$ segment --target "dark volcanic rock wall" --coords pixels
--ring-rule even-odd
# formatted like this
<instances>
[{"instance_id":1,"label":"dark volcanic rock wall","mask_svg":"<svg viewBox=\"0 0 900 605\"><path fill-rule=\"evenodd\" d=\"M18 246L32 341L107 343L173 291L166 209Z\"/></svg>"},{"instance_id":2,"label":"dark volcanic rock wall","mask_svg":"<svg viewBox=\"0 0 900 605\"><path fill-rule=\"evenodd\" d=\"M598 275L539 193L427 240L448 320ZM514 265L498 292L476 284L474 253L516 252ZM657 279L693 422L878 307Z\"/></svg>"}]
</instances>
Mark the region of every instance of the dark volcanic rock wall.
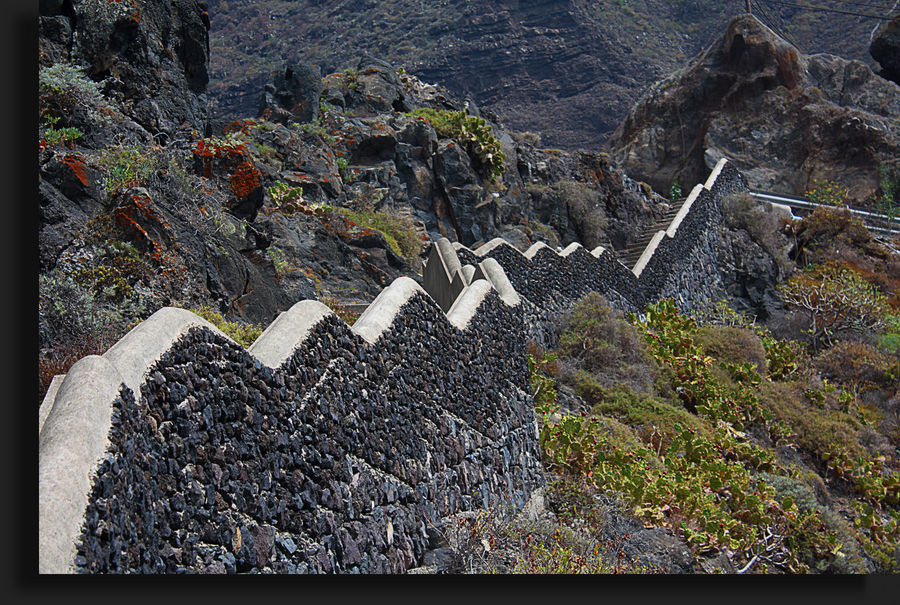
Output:
<instances>
[{"instance_id":1,"label":"dark volcanic rock wall","mask_svg":"<svg viewBox=\"0 0 900 605\"><path fill-rule=\"evenodd\" d=\"M895 14L892 19L884 24L873 39L870 48L870 54L881 65L881 75L885 78L900 84L900 14Z\"/></svg>"},{"instance_id":2,"label":"dark volcanic rock wall","mask_svg":"<svg viewBox=\"0 0 900 605\"><path fill-rule=\"evenodd\" d=\"M420 563L428 544L427 527L448 514L498 504L520 507L543 482L519 307L508 307L493 291L484 299L464 333L452 325L434 301L420 293L407 301L377 344L369 345L333 315L319 322L282 367L272 372L241 348L204 329L194 329L173 346L150 371L137 402L126 386L115 406L109 451L95 478L76 563L82 571L101 572L401 572Z\"/></svg>"}]
</instances>

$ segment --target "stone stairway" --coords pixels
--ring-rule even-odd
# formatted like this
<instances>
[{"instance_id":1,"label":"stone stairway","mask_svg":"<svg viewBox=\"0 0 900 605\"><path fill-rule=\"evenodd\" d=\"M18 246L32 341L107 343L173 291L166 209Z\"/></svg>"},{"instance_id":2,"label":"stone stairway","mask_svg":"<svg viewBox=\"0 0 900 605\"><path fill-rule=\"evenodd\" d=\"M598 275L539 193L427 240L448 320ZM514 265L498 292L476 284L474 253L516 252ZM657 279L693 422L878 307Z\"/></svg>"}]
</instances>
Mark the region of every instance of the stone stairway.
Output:
<instances>
[{"instance_id":1,"label":"stone stairway","mask_svg":"<svg viewBox=\"0 0 900 605\"><path fill-rule=\"evenodd\" d=\"M615 252L622 264L629 268L633 268L643 253L653 236L659 231L667 229L687 198L684 198L679 201L672 203L670 209L659 219L645 229L635 243L621 250Z\"/></svg>"}]
</instances>

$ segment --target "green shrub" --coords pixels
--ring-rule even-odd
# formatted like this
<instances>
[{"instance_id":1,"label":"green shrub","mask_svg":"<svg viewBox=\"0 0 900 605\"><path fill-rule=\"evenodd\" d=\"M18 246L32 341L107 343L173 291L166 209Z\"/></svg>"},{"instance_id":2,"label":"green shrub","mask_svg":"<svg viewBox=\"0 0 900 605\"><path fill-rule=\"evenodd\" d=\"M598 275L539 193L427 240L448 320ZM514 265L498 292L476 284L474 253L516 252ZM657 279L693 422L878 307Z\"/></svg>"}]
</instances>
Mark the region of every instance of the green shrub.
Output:
<instances>
[{"instance_id":1,"label":"green shrub","mask_svg":"<svg viewBox=\"0 0 900 605\"><path fill-rule=\"evenodd\" d=\"M677 178L674 178L670 187L669 197L670 201L674 202L678 202L684 199L682 188Z\"/></svg>"},{"instance_id":2,"label":"green shrub","mask_svg":"<svg viewBox=\"0 0 900 605\"><path fill-rule=\"evenodd\" d=\"M67 272L59 266L39 276L39 322L43 346L52 346L53 350L48 358L57 373L65 373L69 365L80 358L76 353L81 352L85 355L103 352L127 332L127 326L137 318L145 317L148 311L148 302L131 289L131 284L117 272L121 267L96 270L85 269ZM45 335L52 335L53 341L44 341Z\"/></svg>"},{"instance_id":3,"label":"green shrub","mask_svg":"<svg viewBox=\"0 0 900 605\"><path fill-rule=\"evenodd\" d=\"M850 332L866 332L879 331L887 327L891 314L887 297L855 271L833 263L825 263L810 267L804 272L779 285L778 289L784 297L787 306L799 309L808 319L808 331L815 349L822 343L830 344L836 334Z\"/></svg>"},{"instance_id":4,"label":"green shrub","mask_svg":"<svg viewBox=\"0 0 900 605\"><path fill-rule=\"evenodd\" d=\"M120 301L131 296L134 291L133 286L138 282L151 276L151 268L132 244L115 240L110 240L96 246L92 246L90 252L94 259L91 265L75 271L73 275L76 281L88 288L97 296L103 299Z\"/></svg>"},{"instance_id":5,"label":"green shrub","mask_svg":"<svg viewBox=\"0 0 900 605\"><path fill-rule=\"evenodd\" d=\"M897 199L897 193L900 188L900 169L891 168L883 164L880 168L880 184L881 194L875 199L875 211L880 214L885 215L890 223L900 214L900 200Z\"/></svg>"},{"instance_id":6,"label":"green shrub","mask_svg":"<svg viewBox=\"0 0 900 605\"><path fill-rule=\"evenodd\" d=\"M800 447L822 458L826 456L833 446L846 451L852 456L862 456L865 452L856 439L856 432L863 427L860 422L845 412L838 410L838 399L833 391L825 392L822 387L799 381L785 383L767 381L761 384L759 395L760 404L770 410L776 418L788 424L793 432L791 439ZM816 404L817 395L821 395L821 406Z\"/></svg>"},{"instance_id":7,"label":"green shrub","mask_svg":"<svg viewBox=\"0 0 900 605\"><path fill-rule=\"evenodd\" d=\"M872 388L891 388L900 383L900 362L896 357L889 355L866 343L842 341L837 343L819 355L815 360L815 364L825 377L864 390Z\"/></svg>"},{"instance_id":8,"label":"green shrub","mask_svg":"<svg viewBox=\"0 0 900 605\"><path fill-rule=\"evenodd\" d=\"M303 197L303 189L299 186L292 186L282 181L278 181L266 190L275 207L274 211L276 211L286 216L288 216L302 210L304 204Z\"/></svg>"},{"instance_id":9,"label":"green shrub","mask_svg":"<svg viewBox=\"0 0 900 605\"><path fill-rule=\"evenodd\" d=\"M334 140L323 126L317 122L315 123L306 123L298 124L299 129L305 134L311 136L318 136L330 144L334 143Z\"/></svg>"},{"instance_id":10,"label":"green shrub","mask_svg":"<svg viewBox=\"0 0 900 605\"><path fill-rule=\"evenodd\" d=\"M273 147L265 143L253 142L250 144L251 156L256 162L269 165L273 167L277 170L280 166L280 159L278 151Z\"/></svg>"},{"instance_id":11,"label":"green shrub","mask_svg":"<svg viewBox=\"0 0 900 605\"><path fill-rule=\"evenodd\" d=\"M279 248L275 246L269 246L266 250L266 255L272 262L275 269L276 277L280 279L288 272L294 269L284 257L283 251Z\"/></svg>"},{"instance_id":12,"label":"green shrub","mask_svg":"<svg viewBox=\"0 0 900 605\"><path fill-rule=\"evenodd\" d=\"M746 230L752 239L774 258L783 276L790 273L794 270L794 264L789 258L787 254L789 247L786 238L781 234L782 228L782 221L773 211L767 211L769 205L758 202L751 195L744 193L727 196L723 201L723 214L727 225L732 228Z\"/></svg>"},{"instance_id":13,"label":"green shrub","mask_svg":"<svg viewBox=\"0 0 900 605\"><path fill-rule=\"evenodd\" d=\"M529 353L529 366L536 411L540 418L539 440L544 461L553 470L563 471L579 475L588 473L598 452L599 443L597 438L598 420L594 417L588 417L584 412L581 416L562 413L556 399L555 382L544 373L548 364L555 359L551 355L539 360Z\"/></svg>"},{"instance_id":14,"label":"green shrub","mask_svg":"<svg viewBox=\"0 0 900 605\"><path fill-rule=\"evenodd\" d=\"M603 297L596 293L591 293L577 302L564 317L558 347L562 357L576 363L580 367L594 375L606 385L616 381L623 381L639 392L652 392L658 373L656 364L648 354L647 348L635 328L625 321L621 312L611 308Z\"/></svg>"},{"instance_id":15,"label":"green shrub","mask_svg":"<svg viewBox=\"0 0 900 605\"><path fill-rule=\"evenodd\" d=\"M797 245L797 258L799 263L808 250L813 250L823 247L833 246L835 243L844 244L863 250L872 240L872 235L858 218L854 216L846 209L821 207L815 209L812 213L802 219L796 229L798 238Z\"/></svg>"},{"instance_id":16,"label":"green shrub","mask_svg":"<svg viewBox=\"0 0 900 605\"><path fill-rule=\"evenodd\" d=\"M721 299L713 303L707 303L700 308L695 317L699 324L743 328L759 333L760 329L756 324L756 320L745 313L735 311L731 306L726 299Z\"/></svg>"},{"instance_id":17,"label":"green shrub","mask_svg":"<svg viewBox=\"0 0 900 605\"><path fill-rule=\"evenodd\" d=\"M504 160L505 156L502 151L500 143L489 126L483 118L468 115L464 112L456 112L448 110L436 110L426 107L417 109L406 115L426 118L431 124L439 136L453 139L472 157L474 167L486 177L493 181L500 177L505 170Z\"/></svg>"},{"instance_id":18,"label":"green shrub","mask_svg":"<svg viewBox=\"0 0 900 605\"><path fill-rule=\"evenodd\" d=\"M675 426L679 424L690 427L710 437L708 425L679 405L673 405L650 395L636 393L624 385L606 387L600 384L587 372L579 369L575 378L575 392L590 406L592 414L611 417L632 427L649 440L653 440L657 448L661 442L666 447L675 435Z\"/></svg>"},{"instance_id":19,"label":"green shrub","mask_svg":"<svg viewBox=\"0 0 900 605\"><path fill-rule=\"evenodd\" d=\"M509 573L518 574L631 573L648 571L645 567L628 560L620 541L603 540L600 534L603 513L594 497L595 489L575 480L567 478L563 480L551 482L547 494L550 505L578 494L585 505L558 518L546 517L530 519L521 516L505 515L494 509L462 514L446 519L442 524L442 535L450 550L452 561L447 571L451 573Z\"/></svg>"},{"instance_id":20,"label":"green shrub","mask_svg":"<svg viewBox=\"0 0 900 605\"><path fill-rule=\"evenodd\" d=\"M750 330L736 327L718 326L705 326L698 329L696 336L696 343L708 353L720 361L736 364L750 363L754 365L758 373L765 374L766 366L766 351L758 335Z\"/></svg>"},{"instance_id":21,"label":"green shrub","mask_svg":"<svg viewBox=\"0 0 900 605\"><path fill-rule=\"evenodd\" d=\"M69 127L57 129L55 126L61 118L47 115L42 123L43 130L42 135L43 142L47 145L52 146L59 144L61 145L72 144L76 140L85 134L79 129L74 127Z\"/></svg>"},{"instance_id":22,"label":"green shrub","mask_svg":"<svg viewBox=\"0 0 900 605\"><path fill-rule=\"evenodd\" d=\"M158 160L150 151L137 146L104 149L99 157L98 164L106 170L105 187L108 194L113 195L120 193L132 187L140 186L159 167Z\"/></svg>"},{"instance_id":23,"label":"green shrub","mask_svg":"<svg viewBox=\"0 0 900 605\"><path fill-rule=\"evenodd\" d=\"M44 133L43 137L47 144L52 146L57 144L64 145L72 143L85 134L80 130L73 127L61 128L63 129L48 128Z\"/></svg>"},{"instance_id":24,"label":"green shrub","mask_svg":"<svg viewBox=\"0 0 900 605\"><path fill-rule=\"evenodd\" d=\"M803 345L795 341L789 340L779 340L770 335L763 335L761 340L766 352L766 374L770 380L777 380L782 381L800 378L803 368L807 364L808 356Z\"/></svg>"},{"instance_id":25,"label":"green shrub","mask_svg":"<svg viewBox=\"0 0 900 605\"><path fill-rule=\"evenodd\" d=\"M196 309L191 309L192 312L211 323L237 343L246 348L250 347L263 331L263 327L255 324L226 320L223 315L217 312L210 307L206 306L202 306Z\"/></svg>"},{"instance_id":26,"label":"green shrub","mask_svg":"<svg viewBox=\"0 0 900 605\"><path fill-rule=\"evenodd\" d=\"M806 197L812 202L819 204L837 207L845 207L847 197L849 192L847 188L833 181L827 180L814 179L814 188L806 192Z\"/></svg>"},{"instance_id":27,"label":"green shrub","mask_svg":"<svg viewBox=\"0 0 900 605\"><path fill-rule=\"evenodd\" d=\"M39 84L38 89L40 110L42 115L53 115L57 117L64 117L73 110L80 107L95 108L106 106L106 102L100 91L100 84L93 81L79 68L71 64L65 63L58 63L48 67L40 66L39 71Z\"/></svg>"},{"instance_id":28,"label":"green shrub","mask_svg":"<svg viewBox=\"0 0 900 605\"><path fill-rule=\"evenodd\" d=\"M726 422L739 431L753 425L763 426L774 442L786 437L787 427L775 422L771 412L760 405L756 392L762 380L754 365L748 362L737 364L724 360L717 363L695 340L699 330L694 320L680 314L673 300L665 300L647 306L647 315L642 322L632 317L656 361L669 369L673 388L687 408L712 423Z\"/></svg>"},{"instance_id":29,"label":"green shrub","mask_svg":"<svg viewBox=\"0 0 900 605\"><path fill-rule=\"evenodd\" d=\"M801 525L795 535L791 539L805 564L819 572L846 573L866 573L871 571L858 547L852 526L829 507L825 507L819 504L813 491L809 485L793 478L765 473L764 480L775 489L776 496L781 503L790 502L796 505L799 514L811 515L810 520L818 520L825 528L826 535L830 535L835 548L824 552L809 533L809 524Z\"/></svg>"},{"instance_id":30,"label":"green shrub","mask_svg":"<svg viewBox=\"0 0 900 605\"><path fill-rule=\"evenodd\" d=\"M882 165L880 168L880 175L881 173L880 184L883 198L889 202L895 202L897 193L900 188L900 169Z\"/></svg>"},{"instance_id":31,"label":"green shrub","mask_svg":"<svg viewBox=\"0 0 900 605\"><path fill-rule=\"evenodd\" d=\"M40 321L45 324L63 340L95 339L99 337L106 326L115 320L113 312L101 305L89 287L79 283L72 277L57 268L48 273L44 273L39 276L39 309Z\"/></svg>"},{"instance_id":32,"label":"green shrub","mask_svg":"<svg viewBox=\"0 0 900 605\"><path fill-rule=\"evenodd\" d=\"M358 210L343 207L335 209L353 223L363 229L369 229L381 233L393 251L415 267L419 262L418 256L422 246L422 241L417 234L411 220L391 209L385 209L375 210L371 208L363 208Z\"/></svg>"},{"instance_id":33,"label":"green shrub","mask_svg":"<svg viewBox=\"0 0 900 605\"><path fill-rule=\"evenodd\" d=\"M350 90L354 90L355 91L358 87L358 70L354 68L346 68L342 73L342 78L341 82L344 87Z\"/></svg>"},{"instance_id":34,"label":"green shrub","mask_svg":"<svg viewBox=\"0 0 900 605\"><path fill-rule=\"evenodd\" d=\"M879 337L878 346L888 353L893 354L900 351L900 317L892 313L886 317L886 326L883 333Z\"/></svg>"},{"instance_id":35,"label":"green shrub","mask_svg":"<svg viewBox=\"0 0 900 605\"><path fill-rule=\"evenodd\" d=\"M527 236L534 241L541 241L545 243L550 247L556 249L559 245L558 233L550 226L534 220L529 220L524 226L524 230Z\"/></svg>"},{"instance_id":36,"label":"green shrub","mask_svg":"<svg viewBox=\"0 0 900 605\"><path fill-rule=\"evenodd\" d=\"M536 394L541 393L541 447L548 470L581 477L595 486L621 495L645 523L669 526L697 552L712 548L726 549L732 562L743 571L777 570L790 572L858 569L845 563L847 555L857 555L856 534L851 535L852 544L844 545L847 527L838 532L820 507L806 506L815 499L806 488L789 478L793 472L780 466L773 449L756 441L768 432L763 442L796 444L832 476L842 477L861 497L892 506L900 495L900 482L881 466L883 458L868 459L858 437L865 425L849 410L847 395L826 384L804 381L790 344L743 328L715 326L698 327L692 319L680 314L671 300L648 306L643 319L631 318L660 368L660 377L671 381L673 390L689 409L631 389L620 383L605 384L582 367L562 376L575 382L575 392L591 406L592 415L564 413L553 400L552 358L531 365ZM870 556L886 558L893 535L895 526L883 515L878 520L861 507L860 530L872 533ZM584 351L594 329L609 319L577 313L572 325L582 328L583 337L559 342L562 350ZM777 373L797 378L790 383L775 383L762 377L760 371L772 356L779 358ZM600 352L598 361L609 363L610 351L591 345ZM578 356L562 357L562 366Z\"/></svg>"}]
</instances>

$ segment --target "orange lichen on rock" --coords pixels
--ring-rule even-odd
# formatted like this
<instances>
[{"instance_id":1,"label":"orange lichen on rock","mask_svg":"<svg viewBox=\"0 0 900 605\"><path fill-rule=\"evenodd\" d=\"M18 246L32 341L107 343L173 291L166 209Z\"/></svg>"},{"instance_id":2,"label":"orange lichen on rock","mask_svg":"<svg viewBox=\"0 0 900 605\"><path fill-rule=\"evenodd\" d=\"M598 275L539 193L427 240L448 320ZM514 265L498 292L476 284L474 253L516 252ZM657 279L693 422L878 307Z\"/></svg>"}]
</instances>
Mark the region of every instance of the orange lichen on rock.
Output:
<instances>
[{"instance_id":1,"label":"orange lichen on rock","mask_svg":"<svg viewBox=\"0 0 900 605\"><path fill-rule=\"evenodd\" d=\"M127 204L114 209L113 214L117 225L130 234L139 242L145 242L152 246L154 243L149 234L134 217L134 208Z\"/></svg>"},{"instance_id":2,"label":"orange lichen on rock","mask_svg":"<svg viewBox=\"0 0 900 605\"><path fill-rule=\"evenodd\" d=\"M226 135L236 132L240 132L245 135L249 135L251 131L258 123L256 119L250 118L242 119L235 120L225 126L223 130Z\"/></svg>"},{"instance_id":3,"label":"orange lichen on rock","mask_svg":"<svg viewBox=\"0 0 900 605\"><path fill-rule=\"evenodd\" d=\"M123 229L134 237L139 242L144 242L150 249L151 257L158 261L158 254L165 247L159 239L152 236L144 225L153 230L161 233L169 242L173 241L172 230L169 224L152 208L152 200L144 195L131 195L126 202L113 211L113 215L117 224Z\"/></svg>"},{"instance_id":4,"label":"orange lichen on rock","mask_svg":"<svg viewBox=\"0 0 900 605\"><path fill-rule=\"evenodd\" d=\"M87 177L85 161L80 156L73 154L66 154L61 161L71 168L76 178L86 187L90 184Z\"/></svg>"},{"instance_id":5,"label":"orange lichen on rock","mask_svg":"<svg viewBox=\"0 0 900 605\"><path fill-rule=\"evenodd\" d=\"M116 224L133 239L158 269L160 275L169 279L184 276L186 269L173 252L168 249L181 247L174 239L173 232L168 222L153 209L151 199L144 195L131 195L126 203L113 210L113 216ZM153 233L161 233L161 237L155 237Z\"/></svg>"},{"instance_id":6,"label":"orange lichen on rock","mask_svg":"<svg viewBox=\"0 0 900 605\"><path fill-rule=\"evenodd\" d=\"M242 161L235 167L230 180L232 190L239 199L243 199L247 197L256 189L260 187L260 174L258 169L249 161Z\"/></svg>"}]
</instances>

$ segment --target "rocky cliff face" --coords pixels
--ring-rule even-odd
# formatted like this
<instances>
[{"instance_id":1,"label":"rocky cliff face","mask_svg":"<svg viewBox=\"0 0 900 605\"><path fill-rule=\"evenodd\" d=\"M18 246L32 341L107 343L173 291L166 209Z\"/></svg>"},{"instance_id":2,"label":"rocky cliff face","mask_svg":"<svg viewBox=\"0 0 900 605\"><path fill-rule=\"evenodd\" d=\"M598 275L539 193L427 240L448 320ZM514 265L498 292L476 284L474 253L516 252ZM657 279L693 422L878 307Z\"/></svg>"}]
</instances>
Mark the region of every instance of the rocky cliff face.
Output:
<instances>
[{"instance_id":1,"label":"rocky cliff face","mask_svg":"<svg viewBox=\"0 0 900 605\"><path fill-rule=\"evenodd\" d=\"M295 56L334 72L352 66L360 54L368 53L401 65L427 82L439 82L461 97L469 96L503 116L513 129L545 132L545 143L560 148L598 148L633 102L637 90L676 65L675 55L695 53L700 44L680 28L650 27L644 18L657 19L656 9L671 17L669 3L653 2L640 15L624 13L622 7L572 0L503 1L492 3L476 3L452 0L425 3L409 0L378 2L323 3L303 0L289 4L274 2L213 1L213 71L219 77L210 89L219 113L229 116L245 115L257 100L246 91L259 88L284 57ZM703 40L711 24L706 23L695 34Z\"/></svg>"},{"instance_id":2,"label":"rocky cliff face","mask_svg":"<svg viewBox=\"0 0 900 605\"><path fill-rule=\"evenodd\" d=\"M84 65L90 79L104 82L104 93L121 104L122 112L153 134L164 133L170 136L179 130L204 129L207 114L206 87L208 83L209 37L209 19L206 0L175 0L166 3L129 0L110 2L102 0L47 0L40 3L39 61L45 67L62 61Z\"/></svg>"},{"instance_id":3,"label":"rocky cliff face","mask_svg":"<svg viewBox=\"0 0 900 605\"><path fill-rule=\"evenodd\" d=\"M813 188L816 179L837 181L849 189L849 202L863 203L879 193L880 181L898 168L900 153L900 87L874 74L865 64L829 55L803 55L752 16L733 19L724 34L686 69L654 85L619 126L608 144L613 156L627 173L649 182L657 191L668 191L673 179L688 187L699 181L721 156L732 158L749 180L751 188L798 194Z\"/></svg>"}]
</instances>

